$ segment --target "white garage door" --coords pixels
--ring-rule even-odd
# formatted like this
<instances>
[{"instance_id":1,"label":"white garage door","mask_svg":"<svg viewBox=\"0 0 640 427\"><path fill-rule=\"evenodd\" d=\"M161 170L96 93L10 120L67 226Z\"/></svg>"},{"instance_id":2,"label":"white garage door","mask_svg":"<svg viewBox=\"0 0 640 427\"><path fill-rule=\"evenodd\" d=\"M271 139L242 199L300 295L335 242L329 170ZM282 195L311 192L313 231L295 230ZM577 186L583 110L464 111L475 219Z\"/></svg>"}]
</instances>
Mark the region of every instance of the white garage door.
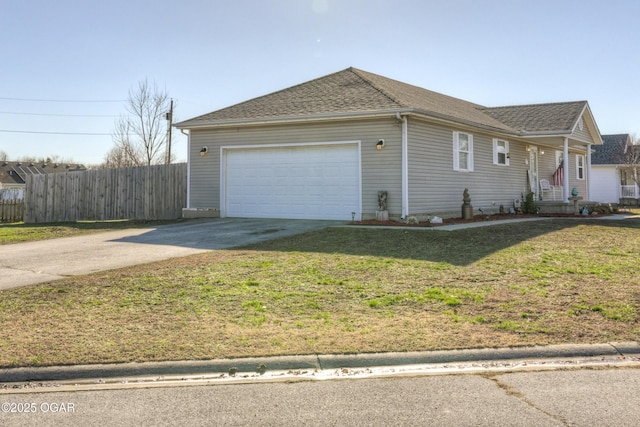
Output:
<instances>
[{"instance_id":1,"label":"white garage door","mask_svg":"<svg viewBox=\"0 0 640 427\"><path fill-rule=\"evenodd\" d=\"M353 143L335 145L305 145L284 147L225 149L223 163L223 204L226 209L225 215L229 217L351 220L353 211L358 219L360 215L360 186L359 143Z\"/></svg>"},{"instance_id":2,"label":"white garage door","mask_svg":"<svg viewBox=\"0 0 640 427\"><path fill-rule=\"evenodd\" d=\"M620 179L616 170L615 167L607 166L592 166L590 178L591 186L591 192L589 195L589 200L602 203L619 203L619 193Z\"/></svg>"}]
</instances>

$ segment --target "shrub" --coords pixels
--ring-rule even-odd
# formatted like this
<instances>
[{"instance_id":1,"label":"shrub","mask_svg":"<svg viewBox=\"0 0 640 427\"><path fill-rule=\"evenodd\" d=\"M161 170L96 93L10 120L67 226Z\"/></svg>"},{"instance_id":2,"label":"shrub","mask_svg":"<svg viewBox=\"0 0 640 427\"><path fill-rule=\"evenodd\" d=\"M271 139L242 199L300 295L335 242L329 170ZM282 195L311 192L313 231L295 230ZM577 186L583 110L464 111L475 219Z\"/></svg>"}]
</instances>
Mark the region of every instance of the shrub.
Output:
<instances>
[{"instance_id":1,"label":"shrub","mask_svg":"<svg viewBox=\"0 0 640 427\"><path fill-rule=\"evenodd\" d=\"M529 192L523 199L522 209L524 214L536 214L538 213L536 204L535 199L535 193L533 192Z\"/></svg>"}]
</instances>

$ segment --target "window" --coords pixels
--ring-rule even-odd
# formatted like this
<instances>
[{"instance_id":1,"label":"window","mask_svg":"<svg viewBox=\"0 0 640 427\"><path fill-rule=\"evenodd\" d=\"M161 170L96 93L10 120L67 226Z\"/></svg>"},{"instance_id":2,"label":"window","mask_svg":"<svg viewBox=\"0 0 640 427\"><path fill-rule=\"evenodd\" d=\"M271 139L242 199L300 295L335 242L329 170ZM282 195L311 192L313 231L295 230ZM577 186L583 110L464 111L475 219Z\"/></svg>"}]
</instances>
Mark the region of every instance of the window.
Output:
<instances>
[{"instance_id":1,"label":"window","mask_svg":"<svg viewBox=\"0 0 640 427\"><path fill-rule=\"evenodd\" d=\"M459 132L453 132L453 148L454 170L461 171L473 171L473 136L470 134Z\"/></svg>"},{"instance_id":2,"label":"window","mask_svg":"<svg viewBox=\"0 0 640 427\"><path fill-rule=\"evenodd\" d=\"M560 167L560 166L562 163L563 159L563 155L564 155L563 151L555 151L556 163L556 168Z\"/></svg>"},{"instance_id":3,"label":"window","mask_svg":"<svg viewBox=\"0 0 640 427\"><path fill-rule=\"evenodd\" d=\"M493 139L493 163L496 165L502 165L509 166L509 142L507 141L497 139Z\"/></svg>"},{"instance_id":4,"label":"window","mask_svg":"<svg viewBox=\"0 0 640 427\"><path fill-rule=\"evenodd\" d=\"M585 161L584 155L576 155L576 179L581 180L585 179L585 171L584 167Z\"/></svg>"}]
</instances>

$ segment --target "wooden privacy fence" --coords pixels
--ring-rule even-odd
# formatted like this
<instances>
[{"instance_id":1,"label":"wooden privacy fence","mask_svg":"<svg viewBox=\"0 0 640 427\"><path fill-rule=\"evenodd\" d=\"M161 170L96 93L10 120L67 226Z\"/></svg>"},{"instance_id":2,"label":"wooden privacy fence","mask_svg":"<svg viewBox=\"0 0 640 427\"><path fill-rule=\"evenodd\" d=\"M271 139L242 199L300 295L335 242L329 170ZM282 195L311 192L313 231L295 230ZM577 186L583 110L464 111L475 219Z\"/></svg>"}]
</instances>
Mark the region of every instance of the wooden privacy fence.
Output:
<instances>
[{"instance_id":1,"label":"wooden privacy fence","mask_svg":"<svg viewBox=\"0 0 640 427\"><path fill-rule=\"evenodd\" d=\"M18 222L23 221L24 205L23 200L14 199L12 200L4 200L0 198L0 222Z\"/></svg>"},{"instance_id":2,"label":"wooden privacy fence","mask_svg":"<svg viewBox=\"0 0 640 427\"><path fill-rule=\"evenodd\" d=\"M123 219L146 220L176 219L182 217L182 208L186 207L187 177L187 164L179 164L111 169L102 169L74 172L31 175L27 177L25 197L24 223L64 222L83 220L114 220Z\"/></svg>"}]
</instances>

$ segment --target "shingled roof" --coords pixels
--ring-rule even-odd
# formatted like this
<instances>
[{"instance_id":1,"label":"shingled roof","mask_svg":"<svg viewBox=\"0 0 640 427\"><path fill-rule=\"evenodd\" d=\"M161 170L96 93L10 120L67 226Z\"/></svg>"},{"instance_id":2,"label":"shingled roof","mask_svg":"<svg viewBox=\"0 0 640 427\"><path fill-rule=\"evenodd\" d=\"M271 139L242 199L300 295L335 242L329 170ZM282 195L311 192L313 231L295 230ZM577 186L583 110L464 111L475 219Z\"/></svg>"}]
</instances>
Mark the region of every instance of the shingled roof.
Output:
<instances>
[{"instance_id":1,"label":"shingled roof","mask_svg":"<svg viewBox=\"0 0 640 427\"><path fill-rule=\"evenodd\" d=\"M621 164L626 147L630 140L629 134L615 134L613 135L602 135L603 145L599 146L594 146L594 151L591 160L593 165L610 165Z\"/></svg>"},{"instance_id":2,"label":"shingled roof","mask_svg":"<svg viewBox=\"0 0 640 427\"><path fill-rule=\"evenodd\" d=\"M528 105L490 108L351 67L341 71L194 118L177 124L178 128L191 128L260 121L301 119L331 115L356 115L381 112L409 112L460 123L516 134L553 131L570 132L586 106L586 101L551 104Z\"/></svg>"},{"instance_id":3,"label":"shingled roof","mask_svg":"<svg viewBox=\"0 0 640 427\"><path fill-rule=\"evenodd\" d=\"M488 108L482 109L485 113L506 124L523 132L571 132L576 122L579 118L587 105L587 101L578 101L574 102L552 103L542 104L522 105Z\"/></svg>"},{"instance_id":4,"label":"shingled roof","mask_svg":"<svg viewBox=\"0 0 640 427\"><path fill-rule=\"evenodd\" d=\"M35 175L60 172L81 171L86 170L86 167L80 164L50 164L34 162L0 161L0 183L7 184L25 184L27 175Z\"/></svg>"}]
</instances>

